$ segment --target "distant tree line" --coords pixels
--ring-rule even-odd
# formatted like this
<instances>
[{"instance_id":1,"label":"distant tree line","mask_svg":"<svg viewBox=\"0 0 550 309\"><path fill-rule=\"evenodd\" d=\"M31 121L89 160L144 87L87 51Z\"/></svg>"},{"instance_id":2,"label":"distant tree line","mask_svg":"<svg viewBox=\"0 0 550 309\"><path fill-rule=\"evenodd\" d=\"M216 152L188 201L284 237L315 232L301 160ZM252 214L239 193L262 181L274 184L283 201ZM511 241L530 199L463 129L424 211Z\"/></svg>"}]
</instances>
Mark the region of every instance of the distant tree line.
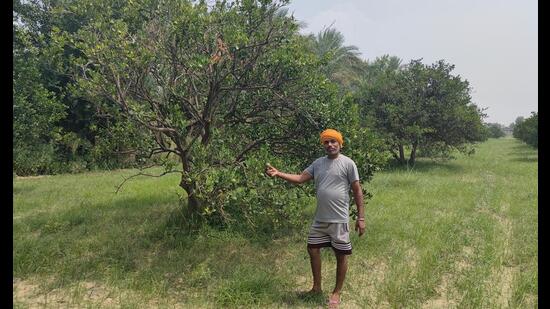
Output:
<instances>
[{"instance_id":1,"label":"distant tree line","mask_svg":"<svg viewBox=\"0 0 550 309\"><path fill-rule=\"evenodd\" d=\"M487 123L485 124L487 132L487 136L490 138L500 138L505 136L506 135L505 131L505 127L501 124L497 123Z\"/></svg>"}]
</instances>

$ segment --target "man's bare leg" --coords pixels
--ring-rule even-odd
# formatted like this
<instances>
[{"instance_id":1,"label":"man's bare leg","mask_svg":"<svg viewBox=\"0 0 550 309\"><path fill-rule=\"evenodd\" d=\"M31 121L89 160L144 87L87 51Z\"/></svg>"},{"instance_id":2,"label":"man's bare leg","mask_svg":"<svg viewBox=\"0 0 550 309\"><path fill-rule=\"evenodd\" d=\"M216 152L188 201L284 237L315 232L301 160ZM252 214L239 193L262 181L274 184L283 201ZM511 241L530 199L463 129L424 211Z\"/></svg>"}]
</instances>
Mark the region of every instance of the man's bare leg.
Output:
<instances>
[{"instance_id":1,"label":"man's bare leg","mask_svg":"<svg viewBox=\"0 0 550 309\"><path fill-rule=\"evenodd\" d=\"M313 278L313 287L311 291L312 292L319 293L322 291L321 278L321 263L320 248L312 248L308 247L308 252L310 256L310 260Z\"/></svg>"},{"instance_id":2,"label":"man's bare leg","mask_svg":"<svg viewBox=\"0 0 550 309\"><path fill-rule=\"evenodd\" d=\"M329 299L332 301L339 302L340 300L340 295L343 285L347 270L348 266L348 255L338 254L336 254L337 264L336 285Z\"/></svg>"}]
</instances>

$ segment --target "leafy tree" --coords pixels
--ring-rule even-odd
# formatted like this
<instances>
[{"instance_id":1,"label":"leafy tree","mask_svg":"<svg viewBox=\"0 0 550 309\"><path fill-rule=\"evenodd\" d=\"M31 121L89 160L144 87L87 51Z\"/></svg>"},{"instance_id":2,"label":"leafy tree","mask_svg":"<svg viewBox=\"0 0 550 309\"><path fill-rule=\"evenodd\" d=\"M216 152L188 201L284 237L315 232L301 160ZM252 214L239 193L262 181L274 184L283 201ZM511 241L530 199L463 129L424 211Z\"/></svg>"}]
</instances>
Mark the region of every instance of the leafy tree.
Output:
<instances>
[{"instance_id":1,"label":"leafy tree","mask_svg":"<svg viewBox=\"0 0 550 309\"><path fill-rule=\"evenodd\" d=\"M324 62L322 71L333 81L342 86L342 89L350 89L356 86L365 67L363 61L359 58L360 53L357 47L353 45L344 45L344 36L340 32L333 28L329 27L321 31L316 35L310 34L308 38L311 50Z\"/></svg>"},{"instance_id":2,"label":"leafy tree","mask_svg":"<svg viewBox=\"0 0 550 309\"><path fill-rule=\"evenodd\" d=\"M371 83L376 82L377 78L382 78L384 74L389 74L393 73L398 72L403 69L402 61L399 57L395 56L391 56L386 54L380 57L376 57L375 61L367 62L364 74L362 76L363 83Z\"/></svg>"},{"instance_id":3,"label":"leafy tree","mask_svg":"<svg viewBox=\"0 0 550 309\"><path fill-rule=\"evenodd\" d=\"M66 9L75 2L50 0L49 1L33 0L24 1L16 0L13 7L14 17L14 34L25 32L27 43L35 50L34 65L40 78L36 80L37 85L47 90L63 106L64 114L56 119L57 128L49 140L49 146L45 148L30 141L26 148L35 153L40 153L39 149L47 149L49 159L46 169L42 168L39 173L50 173L70 171L79 171L84 168L101 167L121 167L136 163L123 159L139 153L145 144L150 140L145 131L135 127L126 125L127 121L116 112L110 102L98 103L96 97L89 100L79 94L70 75L71 58L80 56L80 50L71 46L58 44L54 41L58 32L75 33L82 27L89 24L94 15L84 11L77 12ZM19 66L26 64L14 61L14 71L23 70ZM20 119L14 119L14 126L25 127L27 123L17 123ZM115 9L120 8L120 4L114 4ZM139 19L134 18L134 23L140 23ZM109 116L103 111L109 109ZM36 160L27 160L24 162L36 162ZM126 130L119 130L123 125ZM74 169L75 163L78 168Z\"/></svg>"},{"instance_id":4,"label":"leafy tree","mask_svg":"<svg viewBox=\"0 0 550 309\"><path fill-rule=\"evenodd\" d=\"M488 131L487 133L489 138L500 138L505 136L505 133L501 124L495 123L488 123L485 125Z\"/></svg>"},{"instance_id":5,"label":"leafy tree","mask_svg":"<svg viewBox=\"0 0 550 309\"><path fill-rule=\"evenodd\" d=\"M14 173L21 175L26 175L51 172L50 167L55 158L54 135L61 130L57 123L66 115L65 107L59 101L55 94L44 87L42 83L43 76L40 69L40 54L38 48L33 44L31 33L26 29L14 26L13 31L13 132Z\"/></svg>"},{"instance_id":6,"label":"leafy tree","mask_svg":"<svg viewBox=\"0 0 550 309\"><path fill-rule=\"evenodd\" d=\"M185 190L189 212L194 214L217 213L223 216L233 206L231 197L245 197L244 192L234 189L252 187L249 181L257 181L246 170L262 171L264 163L257 163L267 158L266 149L272 149L272 155L285 156L287 165L299 166L313 158L318 152L316 145L319 131L323 128L323 113L330 109L335 99L334 87L318 73L317 58L308 52L297 32L298 26L294 20L279 13L279 8L287 2L257 1L218 2L210 7L203 1L196 4L189 1L150 1L115 9L109 1L82 1L69 8L78 13L85 12L93 17L93 23L85 26L74 35L60 31L56 39L60 47L67 45L82 51L82 56L75 59L80 87L92 97L100 96L118 105L122 113L140 127L148 129L154 137L156 145L150 153L171 153L179 158L182 169L178 170L172 165L166 165L166 172L181 172L180 186ZM259 205L258 194L247 191L246 197L253 205ZM131 22L137 17L141 18L141 24Z\"/></svg>"},{"instance_id":7,"label":"leafy tree","mask_svg":"<svg viewBox=\"0 0 550 309\"><path fill-rule=\"evenodd\" d=\"M399 67L389 66L388 57L378 58L372 63L369 63L367 74L365 76L364 82L360 91L356 93L357 100L361 103L362 112L366 126L371 128L383 135L386 141L388 149L396 159L400 158L399 154L395 152L397 145L398 151L402 151L403 148L398 146L404 144L407 138L404 131L398 131L404 126L401 122L402 118L397 117L402 113L395 108L399 105L403 110L407 102L404 97L405 93L401 85L401 72ZM404 158L404 152L401 157Z\"/></svg>"},{"instance_id":8,"label":"leafy tree","mask_svg":"<svg viewBox=\"0 0 550 309\"><path fill-rule=\"evenodd\" d=\"M478 141L482 141L485 137L482 119L485 115L471 101L469 83L458 76L451 75L454 65L448 64L441 60L429 66L422 64L420 60L413 60L406 66L400 69L396 69L396 61L388 62L388 58L380 60L376 67L380 68L378 73L372 75L364 84L361 92L357 93L358 99L362 105L366 121L369 125L384 134L389 150L398 162L414 164L419 149L424 156L448 158L452 150L456 149L467 152L469 144ZM411 150L409 159L404 158L407 147ZM393 63L391 67L383 62Z\"/></svg>"}]
</instances>

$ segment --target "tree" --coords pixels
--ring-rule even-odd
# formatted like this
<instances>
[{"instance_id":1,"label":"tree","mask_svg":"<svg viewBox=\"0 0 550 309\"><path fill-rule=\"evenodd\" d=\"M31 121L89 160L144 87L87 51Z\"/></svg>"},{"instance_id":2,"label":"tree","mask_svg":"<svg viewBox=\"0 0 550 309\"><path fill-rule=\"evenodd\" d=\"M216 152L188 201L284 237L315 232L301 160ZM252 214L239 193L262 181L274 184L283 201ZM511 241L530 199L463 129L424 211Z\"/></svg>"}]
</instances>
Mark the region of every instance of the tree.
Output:
<instances>
[{"instance_id":1,"label":"tree","mask_svg":"<svg viewBox=\"0 0 550 309\"><path fill-rule=\"evenodd\" d=\"M246 161L247 157L267 146L277 154L287 156L297 156L302 160L309 160L317 153L316 141L318 133L323 126L322 113L329 109L335 98L333 88L318 72L317 59L305 49L297 32L298 26L292 18L278 14L278 9L287 2L257 1L218 2L210 7L204 1L194 4L189 1L146 1L139 5L130 5L115 9L109 1L83 1L70 8L78 13L85 11L93 17L93 22L85 26L74 35L60 31L55 40L62 46L66 44L81 51L83 55L75 59L79 84L92 97L100 96L117 105L124 115L143 128L147 128L155 138L156 146L150 153L171 153L180 159L182 170L167 166L166 172L181 172L180 186L185 190L190 213L203 213L214 207L223 212L219 205L224 205L228 190L241 180L246 180L246 174L232 182L231 178ZM141 23L132 23L138 16Z\"/></svg>"},{"instance_id":2,"label":"tree","mask_svg":"<svg viewBox=\"0 0 550 309\"><path fill-rule=\"evenodd\" d=\"M311 50L324 62L323 71L328 78L340 85L345 89L352 88L358 81L361 75L364 71L364 63L359 57L360 53L357 47L353 45L344 45L344 36L340 32L333 28L329 27L319 32L316 36L312 34L308 36Z\"/></svg>"},{"instance_id":3,"label":"tree","mask_svg":"<svg viewBox=\"0 0 550 309\"><path fill-rule=\"evenodd\" d=\"M404 163L414 164L418 150L422 150L423 155L431 157L448 157L452 150L468 151L467 145L474 142L483 140L485 136L482 121L484 115L480 109L471 102L470 90L468 82L450 74L455 67L441 60L429 66L422 64L420 60L412 60L409 64L401 69L396 69L395 60L393 66L378 65L380 71L364 83L362 91L358 94L358 98L362 105L366 120L369 125L384 134L387 141L388 149L397 161ZM410 150L409 160L405 159L405 150L408 146Z\"/></svg>"},{"instance_id":4,"label":"tree","mask_svg":"<svg viewBox=\"0 0 550 309\"><path fill-rule=\"evenodd\" d=\"M522 117L517 117L513 130L513 137L521 140L529 145L534 146L532 147L538 148L538 112L532 112L530 117L526 118Z\"/></svg>"},{"instance_id":5,"label":"tree","mask_svg":"<svg viewBox=\"0 0 550 309\"><path fill-rule=\"evenodd\" d=\"M33 64L40 78L36 78L36 87L42 88L49 92L64 109L63 115L55 119L56 130L52 131L48 140L48 148L30 141L26 148L28 152L18 151L19 162L35 163L40 161L29 158L23 161L24 153L31 152L36 155L46 151L41 157L48 159L41 169L33 168L34 173L49 173L79 171L85 168L102 167L123 167L136 164L123 159L124 154L135 155L150 139L144 131L134 126L126 125L128 120L118 116L107 101L100 105L94 97L94 103L79 94L70 75L71 59L79 56L81 51L71 46L58 44L54 41L59 31L73 34L90 23L93 15L85 11L78 12L67 8L76 5L74 1L61 1L51 0L47 1L35 0L22 1L15 0L13 10L13 18L14 36L25 33L27 45L32 47L34 51ZM24 70L23 66L28 65L23 61L14 61L14 71ZM19 119L14 119L14 126L26 127L27 123L19 123ZM21 164L17 164L18 173L23 173ZM140 23L139 19L135 18L133 23ZM125 130L119 130L124 124Z\"/></svg>"},{"instance_id":6,"label":"tree","mask_svg":"<svg viewBox=\"0 0 550 309\"><path fill-rule=\"evenodd\" d=\"M21 175L26 175L49 172L51 164L55 157L55 151L54 138L56 133L60 131L59 122L66 114L65 107L59 102L59 98L42 84L43 76L40 69L40 50L33 44L31 33L26 29L14 25L13 30L13 132L14 173Z\"/></svg>"},{"instance_id":7,"label":"tree","mask_svg":"<svg viewBox=\"0 0 550 309\"><path fill-rule=\"evenodd\" d=\"M495 123L487 123L485 125L488 131L487 133L489 138L500 138L505 136L504 128L501 124Z\"/></svg>"},{"instance_id":8,"label":"tree","mask_svg":"<svg viewBox=\"0 0 550 309\"><path fill-rule=\"evenodd\" d=\"M376 57L374 61L367 63L365 72L362 76L363 80L363 83L369 83L376 82L377 78L381 77L385 74L394 73L399 71L403 69L402 61L399 57L395 56L391 56L386 54L380 57Z\"/></svg>"},{"instance_id":9,"label":"tree","mask_svg":"<svg viewBox=\"0 0 550 309\"><path fill-rule=\"evenodd\" d=\"M396 160L404 160L404 153L402 145L406 142L407 137L405 132L399 130L404 127L403 122L404 118L398 116L403 112L396 109L398 105L403 111L406 107L405 93L404 90L400 85L401 73L399 66L390 65L389 57L382 57L376 59L373 63L369 63L367 73L364 78L361 90L355 94L361 105L362 114L364 115L364 124L383 135L386 141L388 149Z\"/></svg>"}]
</instances>

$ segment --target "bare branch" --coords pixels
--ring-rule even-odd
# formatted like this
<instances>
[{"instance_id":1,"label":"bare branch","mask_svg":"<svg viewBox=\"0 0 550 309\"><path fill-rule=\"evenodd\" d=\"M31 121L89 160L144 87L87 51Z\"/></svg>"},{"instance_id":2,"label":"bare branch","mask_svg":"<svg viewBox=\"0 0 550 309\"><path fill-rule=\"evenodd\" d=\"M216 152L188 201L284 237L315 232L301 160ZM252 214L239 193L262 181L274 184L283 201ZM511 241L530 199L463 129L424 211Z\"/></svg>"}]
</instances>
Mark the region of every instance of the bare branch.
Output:
<instances>
[{"instance_id":1,"label":"bare branch","mask_svg":"<svg viewBox=\"0 0 550 309\"><path fill-rule=\"evenodd\" d=\"M118 185L114 187L116 187L116 191L115 194L117 194L125 183L129 180L136 177L140 176L157 177L161 177L167 174L172 173L181 173L183 176L183 171L177 170L169 170L171 171L166 171L162 173L159 175L153 175L141 172L140 172L129 177L125 177L123 181Z\"/></svg>"},{"instance_id":2,"label":"bare branch","mask_svg":"<svg viewBox=\"0 0 550 309\"><path fill-rule=\"evenodd\" d=\"M246 154L247 153L259 145L266 140L266 138L263 138L256 140L248 144L242 152L235 158L235 162L241 162Z\"/></svg>"}]
</instances>

